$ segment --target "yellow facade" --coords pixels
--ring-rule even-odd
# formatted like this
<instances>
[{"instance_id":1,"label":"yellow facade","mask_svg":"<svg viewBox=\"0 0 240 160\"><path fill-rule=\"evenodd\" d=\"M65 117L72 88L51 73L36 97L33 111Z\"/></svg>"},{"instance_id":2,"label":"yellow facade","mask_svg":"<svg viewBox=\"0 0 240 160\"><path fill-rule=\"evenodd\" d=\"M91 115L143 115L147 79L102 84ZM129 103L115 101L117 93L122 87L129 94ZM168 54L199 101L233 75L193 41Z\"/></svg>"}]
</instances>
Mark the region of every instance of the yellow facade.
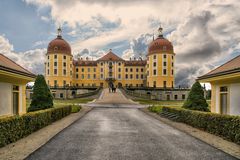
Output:
<instances>
[{"instance_id":1,"label":"yellow facade","mask_svg":"<svg viewBox=\"0 0 240 160\"><path fill-rule=\"evenodd\" d=\"M148 75L147 76L147 85L150 87L170 88L172 88L174 87L174 60L175 55L174 53L170 53L165 52L161 53L158 53L149 55L148 57L147 66L148 64L147 71Z\"/></svg>"},{"instance_id":2,"label":"yellow facade","mask_svg":"<svg viewBox=\"0 0 240 160\"><path fill-rule=\"evenodd\" d=\"M219 76L212 77L199 79L200 82L203 83L210 83L211 85L211 112L223 114L240 115L240 109L239 105L240 99L239 91L240 87L240 73L230 73L232 74L227 74ZM224 110L223 108L221 99L222 95L226 95L226 105Z\"/></svg>"},{"instance_id":3,"label":"yellow facade","mask_svg":"<svg viewBox=\"0 0 240 160\"><path fill-rule=\"evenodd\" d=\"M26 84L29 82L34 81L35 77L35 75L26 70L19 65L14 62L6 57L4 55L0 54L0 62L3 61L4 68L3 66L0 70L0 116L5 116L17 114L22 114L26 113Z\"/></svg>"},{"instance_id":4,"label":"yellow facade","mask_svg":"<svg viewBox=\"0 0 240 160\"><path fill-rule=\"evenodd\" d=\"M170 88L174 87L174 56L173 49L169 50L168 48L171 44L168 40L161 38L161 42L164 39L164 43L159 43L160 48L165 46L166 50L162 52L154 52L154 54L148 54L148 60L137 59L139 60L134 59L128 61L124 60L113 53L111 50L105 55L101 58L95 61L91 61L88 59L83 60L83 59L74 60L72 57L70 45L62 38L61 33L61 29L59 29L59 33L57 38L49 43L48 50L46 57L46 61L45 74L48 85L51 86L61 87L68 86L80 86L84 87L89 86L97 86L108 87L111 82L114 86L151 87L161 87ZM66 70L66 74L63 74L63 70ZM63 56L66 56L66 60L64 60ZM66 63L66 67L64 68L64 63ZM155 44L155 41L151 42Z\"/></svg>"},{"instance_id":5,"label":"yellow facade","mask_svg":"<svg viewBox=\"0 0 240 160\"><path fill-rule=\"evenodd\" d=\"M51 86L72 86L73 67L72 60L72 56L67 55L65 54L51 53L46 55L45 72L47 84Z\"/></svg>"}]
</instances>

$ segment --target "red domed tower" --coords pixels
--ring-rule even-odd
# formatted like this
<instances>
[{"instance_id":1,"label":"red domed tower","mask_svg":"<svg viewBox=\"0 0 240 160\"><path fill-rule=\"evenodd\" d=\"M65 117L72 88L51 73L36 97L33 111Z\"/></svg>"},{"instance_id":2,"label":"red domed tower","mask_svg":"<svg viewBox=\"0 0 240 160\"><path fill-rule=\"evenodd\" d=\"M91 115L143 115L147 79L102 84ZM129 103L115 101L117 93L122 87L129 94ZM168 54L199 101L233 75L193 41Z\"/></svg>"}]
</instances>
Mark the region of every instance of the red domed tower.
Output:
<instances>
[{"instance_id":1,"label":"red domed tower","mask_svg":"<svg viewBox=\"0 0 240 160\"><path fill-rule=\"evenodd\" d=\"M157 38L150 43L148 47L147 62L147 85L150 87L169 88L173 88L174 86L174 65L175 55L172 43L165 38L164 37L162 32L162 28L161 26L158 30L159 34Z\"/></svg>"},{"instance_id":2,"label":"red domed tower","mask_svg":"<svg viewBox=\"0 0 240 160\"><path fill-rule=\"evenodd\" d=\"M73 67L71 49L70 45L62 38L62 31L60 27L58 29L57 38L56 38L49 43L46 56L46 61L45 66L46 64L45 70L45 74L46 80L49 86L59 87L70 86L72 85L72 69Z\"/></svg>"}]
</instances>

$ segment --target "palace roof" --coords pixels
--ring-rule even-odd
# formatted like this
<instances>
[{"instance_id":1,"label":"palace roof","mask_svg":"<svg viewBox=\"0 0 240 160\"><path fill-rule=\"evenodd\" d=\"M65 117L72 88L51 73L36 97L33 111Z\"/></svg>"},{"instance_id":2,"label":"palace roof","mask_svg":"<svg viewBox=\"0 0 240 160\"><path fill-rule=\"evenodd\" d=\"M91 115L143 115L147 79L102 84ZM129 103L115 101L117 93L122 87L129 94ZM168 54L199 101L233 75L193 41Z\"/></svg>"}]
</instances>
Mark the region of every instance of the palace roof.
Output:
<instances>
[{"instance_id":1,"label":"palace roof","mask_svg":"<svg viewBox=\"0 0 240 160\"><path fill-rule=\"evenodd\" d=\"M77 60L73 61L73 65L78 66L97 66L97 61L87 60L78 60L76 61Z\"/></svg>"},{"instance_id":2,"label":"palace roof","mask_svg":"<svg viewBox=\"0 0 240 160\"><path fill-rule=\"evenodd\" d=\"M112 52L111 48L110 51L105 55L97 60L98 61L124 61L124 60Z\"/></svg>"},{"instance_id":3,"label":"palace roof","mask_svg":"<svg viewBox=\"0 0 240 160\"><path fill-rule=\"evenodd\" d=\"M148 63L147 62L146 60L132 60L130 61L125 61L125 66L144 66Z\"/></svg>"}]
</instances>

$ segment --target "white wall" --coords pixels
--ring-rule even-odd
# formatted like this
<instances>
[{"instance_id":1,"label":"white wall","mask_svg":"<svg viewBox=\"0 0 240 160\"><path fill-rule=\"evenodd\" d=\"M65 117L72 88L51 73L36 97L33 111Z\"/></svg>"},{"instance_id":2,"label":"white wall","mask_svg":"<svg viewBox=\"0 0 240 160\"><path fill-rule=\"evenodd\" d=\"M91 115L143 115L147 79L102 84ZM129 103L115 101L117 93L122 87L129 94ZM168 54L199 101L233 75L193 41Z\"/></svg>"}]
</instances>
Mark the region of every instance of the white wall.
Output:
<instances>
[{"instance_id":1,"label":"white wall","mask_svg":"<svg viewBox=\"0 0 240 160\"><path fill-rule=\"evenodd\" d=\"M230 114L233 115L240 115L240 83L234 83L236 84L231 84L230 87Z\"/></svg>"},{"instance_id":2,"label":"white wall","mask_svg":"<svg viewBox=\"0 0 240 160\"><path fill-rule=\"evenodd\" d=\"M13 110L12 103L12 84L8 83L4 83L0 82L0 116L3 115L7 115L12 114Z\"/></svg>"}]
</instances>

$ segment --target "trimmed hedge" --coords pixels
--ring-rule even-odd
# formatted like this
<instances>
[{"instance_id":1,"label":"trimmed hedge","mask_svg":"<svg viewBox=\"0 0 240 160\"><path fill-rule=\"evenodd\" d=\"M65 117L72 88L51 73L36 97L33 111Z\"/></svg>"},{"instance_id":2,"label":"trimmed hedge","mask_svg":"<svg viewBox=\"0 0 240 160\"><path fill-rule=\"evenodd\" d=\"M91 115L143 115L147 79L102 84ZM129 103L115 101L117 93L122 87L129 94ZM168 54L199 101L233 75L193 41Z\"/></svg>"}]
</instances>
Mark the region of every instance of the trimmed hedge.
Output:
<instances>
[{"instance_id":1,"label":"trimmed hedge","mask_svg":"<svg viewBox=\"0 0 240 160\"><path fill-rule=\"evenodd\" d=\"M162 112L162 106L158 106L152 105L153 106L149 106L148 109L150 111L155 113L159 113Z\"/></svg>"},{"instance_id":2,"label":"trimmed hedge","mask_svg":"<svg viewBox=\"0 0 240 160\"><path fill-rule=\"evenodd\" d=\"M70 106L66 106L64 107L54 108L42 110L34 112L30 112L20 116L17 115L15 116L0 118L0 147L2 147L8 144L16 141L48 125L70 114L71 114L72 107Z\"/></svg>"},{"instance_id":3,"label":"trimmed hedge","mask_svg":"<svg viewBox=\"0 0 240 160\"><path fill-rule=\"evenodd\" d=\"M81 106L77 105L73 105L72 108L71 113L76 113L80 111L81 110Z\"/></svg>"},{"instance_id":4,"label":"trimmed hedge","mask_svg":"<svg viewBox=\"0 0 240 160\"><path fill-rule=\"evenodd\" d=\"M197 111L194 111L181 108L167 107L162 107L162 111L164 112L168 112L173 113L179 116L178 121L185 123L194 127L199 128L210 133L217 135L229 140L238 144L240 144L240 116L223 115L214 113Z\"/></svg>"}]
</instances>

